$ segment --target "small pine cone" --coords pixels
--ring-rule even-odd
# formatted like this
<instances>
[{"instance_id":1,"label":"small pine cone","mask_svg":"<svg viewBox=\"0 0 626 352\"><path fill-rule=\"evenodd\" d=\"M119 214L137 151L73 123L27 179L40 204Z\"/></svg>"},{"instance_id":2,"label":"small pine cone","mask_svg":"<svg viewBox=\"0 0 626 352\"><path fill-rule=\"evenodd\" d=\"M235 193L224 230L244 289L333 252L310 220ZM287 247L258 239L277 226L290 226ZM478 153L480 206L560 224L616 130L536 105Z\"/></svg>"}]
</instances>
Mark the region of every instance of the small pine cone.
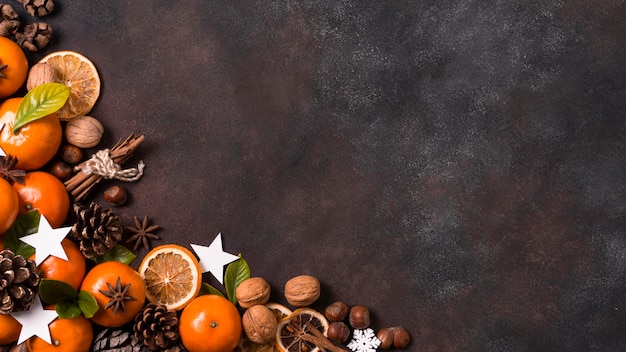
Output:
<instances>
[{"instance_id":1,"label":"small pine cone","mask_svg":"<svg viewBox=\"0 0 626 352\"><path fill-rule=\"evenodd\" d=\"M77 219L70 232L71 238L78 243L80 250L86 258L92 258L95 256L102 256L115 246L122 239L123 228L121 224L121 218L115 215L111 209L102 207L96 203L92 202L88 207L81 204L74 204L74 210Z\"/></svg>"},{"instance_id":2,"label":"small pine cone","mask_svg":"<svg viewBox=\"0 0 626 352\"><path fill-rule=\"evenodd\" d=\"M150 350L143 346L133 335L133 334L127 331L118 329L104 329L95 337L92 352L149 352Z\"/></svg>"},{"instance_id":3,"label":"small pine cone","mask_svg":"<svg viewBox=\"0 0 626 352\"><path fill-rule=\"evenodd\" d=\"M17 14L11 5L7 4L0 4L0 36L8 37L15 35L20 25L20 22Z\"/></svg>"},{"instance_id":4,"label":"small pine cone","mask_svg":"<svg viewBox=\"0 0 626 352\"><path fill-rule=\"evenodd\" d=\"M0 313L5 314L20 311L24 311L29 309L38 291L38 287L40 278L34 261L27 259L21 255L17 255L7 248L0 252L0 271L2 275L0 278Z\"/></svg>"},{"instance_id":5,"label":"small pine cone","mask_svg":"<svg viewBox=\"0 0 626 352\"><path fill-rule=\"evenodd\" d=\"M19 0L20 3L22 3L27 12L32 16L41 17L47 15L52 12L54 8L54 4L53 0Z\"/></svg>"},{"instance_id":6,"label":"small pine cone","mask_svg":"<svg viewBox=\"0 0 626 352\"><path fill-rule=\"evenodd\" d=\"M175 345L179 341L178 324L178 320L176 312L170 311L163 305L157 305L150 302L140 313L135 316L134 333L135 338L153 351L166 349Z\"/></svg>"},{"instance_id":7,"label":"small pine cone","mask_svg":"<svg viewBox=\"0 0 626 352\"><path fill-rule=\"evenodd\" d=\"M36 52L46 47L48 44L52 35L52 27L47 24L43 22L37 22L25 26L23 32L19 32L15 34L15 38L18 44L23 48L28 50L32 52Z\"/></svg>"}]
</instances>

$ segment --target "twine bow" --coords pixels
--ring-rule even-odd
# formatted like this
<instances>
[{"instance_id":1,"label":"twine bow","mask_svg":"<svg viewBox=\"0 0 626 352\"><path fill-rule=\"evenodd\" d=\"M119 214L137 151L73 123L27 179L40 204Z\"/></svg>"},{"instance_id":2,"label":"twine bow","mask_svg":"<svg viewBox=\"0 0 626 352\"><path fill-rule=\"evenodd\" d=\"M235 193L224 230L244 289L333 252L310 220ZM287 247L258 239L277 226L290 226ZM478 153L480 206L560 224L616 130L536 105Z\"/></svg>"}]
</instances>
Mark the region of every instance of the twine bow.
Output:
<instances>
[{"instance_id":1,"label":"twine bow","mask_svg":"<svg viewBox=\"0 0 626 352\"><path fill-rule=\"evenodd\" d=\"M145 165L143 161L139 161L137 168L122 169L120 165L114 162L110 156L109 149L103 149L92 155L91 159L87 160L80 169L87 175L93 174L97 174L106 179L115 179L129 182L138 180L142 176Z\"/></svg>"}]
</instances>

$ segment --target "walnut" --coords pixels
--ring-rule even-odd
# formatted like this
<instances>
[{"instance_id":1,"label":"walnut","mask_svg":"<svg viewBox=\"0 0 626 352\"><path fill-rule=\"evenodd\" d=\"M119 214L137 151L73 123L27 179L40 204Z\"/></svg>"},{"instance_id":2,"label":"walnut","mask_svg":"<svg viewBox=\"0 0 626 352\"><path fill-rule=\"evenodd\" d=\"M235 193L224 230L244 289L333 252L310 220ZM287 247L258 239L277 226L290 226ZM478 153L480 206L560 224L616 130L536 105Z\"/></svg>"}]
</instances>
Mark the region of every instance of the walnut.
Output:
<instances>
[{"instance_id":1,"label":"walnut","mask_svg":"<svg viewBox=\"0 0 626 352\"><path fill-rule=\"evenodd\" d=\"M287 281L284 292L285 297L290 304L297 307L302 307L310 305L318 299L320 295L320 284L318 279L312 276L306 275L299 275Z\"/></svg>"},{"instance_id":2,"label":"walnut","mask_svg":"<svg viewBox=\"0 0 626 352\"><path fill-rule=\"evenodd\" d=\"M235 292L238 303L243 308L248 308L254 306L254 305L265 304L269 299L271 291L270 285L262 278L258 277L253 277L247 279L240 283Z\"/></svg>"},{"instance_id":3,"label":"walnut","mask_svg":"<svg viewBox=\"0 0 626 352\"><path fill-rule=\"evenodd\" d=\"M103 125L95 118L88 116L77 116L69 120L65 128L65 135L67 142L80 148L88 148L95 147L101 140L104 130Z\"/></svg>"},{"instance_id":4,"label":"walnut","mask_svg":"<svg viewBox=\"0 0 626 352\"><path fill-rule=\"evenodd\" d=\"M38 63L33 65L29 71L28 78L27 77L26 87L29 91L33 88L39 85L46 83L54 82L58 82L58 77L56 72L53 67L46 63Z\"/></svg>"},{"instance_id":5,"label":"walnut","mask_svg":"<svg viewBox=\"0 0 626 352\"><path fill-rule=\"evenodd\" d=\"M277 327L278 323L276 317L271 310L263 305L256 305L247 309L242 316L242 324L247 337L252 342L260 344L266 344L274 340L277 332Z\"/></svg>"}]
</instances>

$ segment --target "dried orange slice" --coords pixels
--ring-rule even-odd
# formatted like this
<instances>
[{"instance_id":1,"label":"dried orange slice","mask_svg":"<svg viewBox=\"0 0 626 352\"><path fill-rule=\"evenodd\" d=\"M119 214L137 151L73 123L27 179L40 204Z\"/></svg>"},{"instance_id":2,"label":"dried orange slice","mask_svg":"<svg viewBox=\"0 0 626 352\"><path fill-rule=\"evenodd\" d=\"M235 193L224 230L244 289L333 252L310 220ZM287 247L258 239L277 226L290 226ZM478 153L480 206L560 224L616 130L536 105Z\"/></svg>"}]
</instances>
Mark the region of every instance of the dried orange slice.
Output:
<instances>
[{"instance_id":1,"label":"dried orange slice","mask_svg":"<svg viewBox=\"0 0 626 352\"><path fill-rule=\"evenodd\" d=\"M144 281L146 288L146 298L152 303L165 305L170 310L181 310L197 296L200 290L202 279L200 266L195 256L187 249L181 246L173 244L168 244L156 247L146 254L139 267L138 271Z\"/></svg>"},{"instance_id":2,"label":"dried orange slice","mask_svg":"<svg viewBox=\"0 0 626 352\"><path fill-rule=\"evenodd\" d=\"M76 116L84 115L90 112L95 104L100 94L100 90L101 82L96 68L92 62L82 54L72 51L58 51L47 55L38 62L41 63L46 63L54 68L60 82L71 88L70 96L65 105L57 112L60 120L68 120Z\"/></svg>"},{"instance_id":3,"label":"dried orange slice","mask_svg":"<svg viewBox=\"0 0 626 352\"><path fill-rule=\"evenodd\" d=\"M272 302L268 302L264 305L269 309L270 309L276 318L278 322L282 321L283 319L293 313L290 309L283 305L278 303Z\"/></svg>"},{"instance_id":4,"label":"dried orange slice","mask_svg":"<svg viewBox=\"0 0 626 352\"><path fill-rule=\"evenodd\" d=\"M311 308L298 308L291 314L279 322L277 331L276 342L278 349L282 352L314 352L319 351L318 345L314 341L316 335L310 329L316 329L323 335L327 334L329 324L323 314Z\"/></svg>"}]
</instances>

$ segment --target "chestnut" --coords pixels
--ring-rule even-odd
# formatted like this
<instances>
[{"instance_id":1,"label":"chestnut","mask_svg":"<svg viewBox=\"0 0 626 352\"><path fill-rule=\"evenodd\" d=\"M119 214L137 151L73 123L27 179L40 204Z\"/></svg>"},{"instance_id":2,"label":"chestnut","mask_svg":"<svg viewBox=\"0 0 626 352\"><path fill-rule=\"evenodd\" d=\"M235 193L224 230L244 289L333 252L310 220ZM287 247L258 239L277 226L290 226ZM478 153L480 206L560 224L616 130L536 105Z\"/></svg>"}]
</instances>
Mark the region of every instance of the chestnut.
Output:
<instances>
[{"instance_id":1,"label":"chestnut","mask_svg":"<svg viewBox=\"0 0 626 352\"><path fill-rule=\"evenodd\" d=\"M327 332L327 337L332 341L341 344L345 342L349 338L350 334L350 329L345 323L341 322L330 322Z\"/></svg>"},{"instance_id":2,"label":"chestnut","mask_svg":"<svg viewBox=\"0 0 626 352\"><path fill-rule=\"evenodd\" d=\"M406 347L410 342L411 338L410 334L407 329L401 326L395 326L397 327L382 328L377 334L377 338L381 341L380 348L383 349L388 349L392 347L392 346L396 349L401 349Z\"/></svg>"},{"instance_id":3,"label":"chestnut","mask_svg":"<svg viewBox=\"0 0 626 352\"><path fill-rule=\"evenodd\" d=\"M324 312L327 319L332 322L336 322L343 321L347 316L349 312L349 308L347 304L341 301L337 301L327 306Z\"/></svg>"},{"instance_id":4,"label":"chestnut","mask_svg":"<svg viewBox=\"0 0 626 352\"><path fill-rule=\"evenodd\" d=\"M104 200L111 204L115 206L120 206L126 203L127 199L127 192L121 186L115 185L107 189L104 193Z\"/></svg>"},{"instance_id":5,"label":"chestnut","mask_svg":"<svg viewBox=\"0 0 626 352\"><path fill-rule=\"evenodd\" d=\"M364 329L370 326L370 316L369 309L364 306L355 306L350 309L349 322L352 327L356 329Z\"/></svg>"},{"instance_id":6,"label":"chestnut","mask_svg":"<svg viewBox=\"0 0 626 352\"><path fill-rule=\"evenodd\" d=\"M58 161L51 165L50 169L50 173L56 177L63 182L68 180L72 175L73 171L71 166L66 163L62 161Z\"/></svg>"}]
</instances>

